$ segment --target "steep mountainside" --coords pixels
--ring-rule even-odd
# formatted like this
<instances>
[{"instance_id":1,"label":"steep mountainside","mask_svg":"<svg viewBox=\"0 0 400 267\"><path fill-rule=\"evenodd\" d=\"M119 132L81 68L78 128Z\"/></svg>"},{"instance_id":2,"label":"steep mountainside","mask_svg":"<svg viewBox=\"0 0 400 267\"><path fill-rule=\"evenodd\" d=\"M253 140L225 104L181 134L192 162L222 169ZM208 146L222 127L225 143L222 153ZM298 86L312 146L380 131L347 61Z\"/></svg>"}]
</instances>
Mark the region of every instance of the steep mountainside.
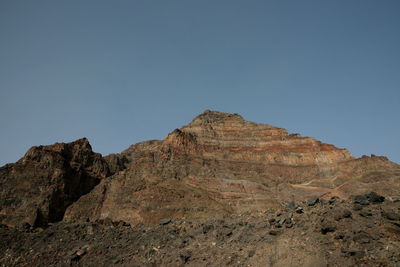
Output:
<instances>
[{"instance_id":1,"label":"steep mountainside","mask_svg":"<svg viewBox=\"0 0 400 267\"><path fill-rule=\"evenodd\" d=\"M374 191L392 197L399 196L400 167L383 157L364 157L356 160L349 151L296 134L288 134L286 130L268 125L254 123L246 121L239 115L210 111L205 111L186 126L175 130L162 141L149 141L134 145L117 156L127 159L126 169L103 181L89 194L84 196L66 210L65 221L109 219L116 221L124 221L132 224L154 222L166 217L179 218L202 219L226 214L280 207L289 201L302 200L313 197L327 197L336 196L347 199L350 195Z\"/></svg>"},{"instance_id":2,"label":"steep mountainside","mask_svg":"<svg viewBox=\"0 0 400 267\"><path fill-rule=\"evenodd\" d=\"M21 226L25 224L33 226L42 226L48 223L62 220L66 208L81 196L89 192L103 179L112 174L109 164L115 172L117 162L111 160L110 164L99 154L93 152L88 139L84 138L68 144L60 143L49 146L31 147L24 157L14 164L8 164L0 169L0 223L11 226Z\"/></svg>"},{"instance_id":3,"label":"steep mountainside","mask_svg":"<svg viewBox=\"0 0 400 267\"><path fill-rule=\"evenodd\" d=\"M206 259L211 252L216 258L215 264L256 266L261 265L291 266L295 261L307 266L359 264L365 262L366 266L400 262L400 166L381 156L353 157L349 151L269 125L246 121L240 115L206 110L187 125L173 131L163 140L152 140L133 145L121 153L104 156L93 152L86 138L68 144L60 143L48 146L33 147L18 162L0 167L0 226L0 233L8 243L3 246L2 265L27 264L33 258L40 265L78 264L83 256L88 255L83 265L96 265L98 260L108 262L107 255L115 255L104 242L135 251L132 255L123 249L118 253L123 259L109 262L116 264L125 262L127 266L146 265L175 265L192 263L197 266L214 264ZM30 241L38 246L36 254L17 249L23 242L27 247ZM71 256L57 245L59 240L68 240L68 250L80 245ZM138 239L133 243L118 241L112 235L126 235ZM98 245L97 252L90 252L88 248ZM290 256L287 247L296 251ZM176 244L181 249L170 251ZM164 245L169 239L174 245ZM253 243L257 243L257 249L251 247ZM93 244L82 247L85 242ZM309 249L316 245L321 247Z\"/></svg>"}]
</instances>

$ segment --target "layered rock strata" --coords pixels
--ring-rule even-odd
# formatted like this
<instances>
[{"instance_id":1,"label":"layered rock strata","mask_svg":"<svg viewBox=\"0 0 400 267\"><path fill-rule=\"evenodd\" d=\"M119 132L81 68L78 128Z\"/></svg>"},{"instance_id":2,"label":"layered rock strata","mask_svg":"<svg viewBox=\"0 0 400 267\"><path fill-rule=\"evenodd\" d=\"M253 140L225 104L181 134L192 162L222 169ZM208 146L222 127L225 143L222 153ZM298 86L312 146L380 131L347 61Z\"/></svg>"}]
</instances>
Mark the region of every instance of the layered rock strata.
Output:
<instances>
[{"instance_id":1,"label":"layered rock strata","mask_svg":"<svg viewBox=\"0 0 400 267\"><path fill-rule=\"evenodd\" d=\"M279 207L286 202L294 200L303 200L310 197L324 197L338 196L345 199L352 194L372 190L391 195L399 194L399 166L382 157L366 157L358 159L354 158L349 151L296 134L289 134L285 129L246 121L240 115L211 111L205 111L186 126L173 131L162 141L155 140L141 143L132 146L119 155L128 159L127 169L105 180L89 194L83 197L67 210L65 219L69 221L82 220L102 220L108 218L115 221L124 221L133 224L154 222L167 217L197 219L204 219L226 214Z\"/></svg>"},{"instance_id":2,"label":"layered rock strata","mask_svg":"<svg viewBox=\"0 0 400 267\"><path fill-rule=\"evenodd\" d=\"M44 171L39 176L32 171L36 163L23 164L25 157L14 165L7 165L0 170L2 181L16 180L22 183L31 184L20 175L15 175L13 169L25 170L33 180L40 179L26 196L42 187L53 194L62 196L62 211L54 213L39 201L28 202L34 211L38 206L43 214L58 214L55 219L50 215L40 220L49 221L63 219L67 221L95 221L102 220L123 221L133 225L156 222L164 218L178 218L194 220L204 220L225 215L280 207L291 201L300 201L312 197L323 197L328 198L335 196L345 199L354 194L375 191L390 198L399 196L400 188L400 166L383 157L370 157L354 158L349 151L297 134L290 134L284 129L264 124L258 124L244 120L240 115L206 110L187 125L173 131L163 140L152 140L133 145L121 153L103 157L86 149L92 160L81 162L84 158L74 157L71 164L71 157L62 156L56 165L52 165ZM21 211L26 210L26 204L1 204L2 221L10 222L7 218L17 218L20 223L24 217L13 216L11 207L25 207ZM49 169L62 169L59 164L70 166L67 171L54 180ZM2 194L2 199L13 202L18 197L12 197L12 193ZM65 186L66 181L81 181L71 186ZM49 194L45 194L44 203L51 203ZM39 166L43 165L46 160L39 160ZM13 196L24 195L22 190ZM62 144L68 147L75 145ZM47 187L41 183L48 183ZM33 214L30 218L37 218Z\"/></svg>"}]
</instances>

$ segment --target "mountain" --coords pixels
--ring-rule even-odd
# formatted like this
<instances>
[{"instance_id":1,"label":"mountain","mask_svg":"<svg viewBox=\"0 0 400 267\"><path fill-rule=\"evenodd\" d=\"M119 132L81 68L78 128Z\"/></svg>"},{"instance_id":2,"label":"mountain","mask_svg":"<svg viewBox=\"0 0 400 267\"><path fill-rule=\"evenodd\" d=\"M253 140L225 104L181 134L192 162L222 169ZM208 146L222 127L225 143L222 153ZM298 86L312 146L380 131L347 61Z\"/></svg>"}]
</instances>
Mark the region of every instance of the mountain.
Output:
<instances>
[{"instance_id":1,"label":"mountain","mask_svg":"<svg viewBox=\"0 0 400 267\"><path fill-rule=\"evenodd\" d=\"M309 229L314 227L326 237L327 233L334 232L343 218L351 218L353 222L347 221L347 230L355 231L353 223L364 223L348 213L352 206L365 203L374 208L369 212L380 214L376 222L381 226L388 220L383 214L392 214L396 220L400 210L400 166L381 156L364 156L356 159L348 150L323 143L313 138L289 133L284 129L269 125L246 121L240 115L206 110L187 125L173 131L163 140L152 140L133 145L120 153L103 157L93 151L87 139L81 139L71 143L33 147L18 162L0 167L0 223L15 234L21 229L52 228L55 222L59 225L115 224L128 225L136 231L142 227L161 230L174 227L172 222L190 222L194 224L219 229L216 219L226 223L229 217L228 229L232 228L232 222L243 223L238 217L248 214L254 225L260 224L264 215L270 229L292 228L293 214L304 214L318 221L317 226L312 222L305 231L296 230L290 238L292 245L301 241ZM333 262L326 260L318 249L310 254L301 249L298 253L305 265L314 266ZM366 258L365 247L362 253L347 249L345 254L341 255L344 264L346 255L356 262ZM387 238L399 245L400 224L396 224ZM270 253L268 257L277 257L275 265L289 265L284 256ZM340 219L324 226L324 217L330 214ZM265 214L270 211L280 223L276 224ZM368 245L383 240L368 238ZM260 256L253 264L266 264ZM315 243L320 241L311 233L309 238ZM364 232L368 233L369 225L360 225ZM155 265L172 265L164 263L166 257ZM268 243L261 243L262 247L268 248ZM392 255L399 260L399 252ZM330 249L333 244L328 244L326 250ZM303 218L304 224L311 223ZM287 241L287 235L280 242ZM234 248L227 246L226 251ZM274 247L282 249L280 244Z\"/></svg>"}]
</instances>

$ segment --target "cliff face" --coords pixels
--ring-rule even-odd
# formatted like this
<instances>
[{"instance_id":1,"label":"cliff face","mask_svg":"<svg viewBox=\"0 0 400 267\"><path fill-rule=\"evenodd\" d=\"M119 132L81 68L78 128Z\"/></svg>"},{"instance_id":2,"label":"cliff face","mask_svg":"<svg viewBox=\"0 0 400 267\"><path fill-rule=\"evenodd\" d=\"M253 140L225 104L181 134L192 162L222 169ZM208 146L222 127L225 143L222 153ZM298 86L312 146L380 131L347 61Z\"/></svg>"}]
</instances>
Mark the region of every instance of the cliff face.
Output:
<instances>
[{"instance_id":1,"label":"cliff face","mask_svg":"<svg viewBox=\"0 0 400 267\"><path fill-rule=\"evenodd\" d=\"M100 154L94 153L87 139L83 138L74 142L66 144L62 143L57 143L50 146L43 146L33 147L16 163L6 165L0 169L0 223L12 226L21 226L25 224L33 226L38 226L45 225L49 222L53 222L62 220L66 208L81 196L89 192L103 179L111 174L107 162L102 158Z\"/></svg>"},{"instance_id":2,"label":"cliff face","mask_svg":"<svg viewBox=\"0 0 400 267\"><path fill-rule=\"evenodd\" d=\"M57 266L66 264L91 266L108 265L177 266L187 265L316 266L389 266L400 262L400 166L383 157L377 156L354 158L349 151L296 134L289 134L285 129L246 121L239 115L206 110L186 126L173 131L163 140L153 140L135 144L119 154L104 156L93 152L87 140L82 139L67 144L59 143L49 146L32 147L18 162L0 168L0 237L0 266L35 265ZM34 226L49 226L43 229Z\"/></svg>"},{"instance_id":3,"label":"cliff face","mask_svg":"<svg viewBox=\"0 0 400 267\"><path fill-rule=\"evenodd\" d=\"M167 217L197 219L205 219L226 214L280 207L286 202L314 197L327 197L336 196L346 198L353 194L374 191L395 196L399 188L399 166L382 157L367 157L355 159L349 151L296 134L288 134L286 130L268 125L248 122L238 115L212 111L205 111L186 126L173 131L162 141L150 141L136 144L118 155L127 159L127 169L103 181L89 194L84 196L67 209L65 217L66 221L110 219L116 221L124 221L131 224L155 222Z\"/></svg>"},{"instance_id":4,"label":"cliff face","mask_svg":"<svg viewBox=\"0 0 400 267\"><path fill-rule=\"evenodd\" d=\"M349 151L297 134L289 134L285 129L246 121L239 115L206 110L187 125L172 132L162 141L154 140L136 144L121 153L104 157L93 152L87 140L83 139L68 144L34 147L17 163L4 166L0 170L1 195L0 212L0 222L12 226L25 224L38 225L61 220L70 221L92 221L108 219L132 224L156 222L163 218L184 218L200 220L236 213L280 207L290 201L298 201L313 197L328 197L336 196L345 199L351 195L374 191L389 197L397 197L400 187L400 167L383 157L370 157L354 158Z\"/></svg>"},{"instance_id":5,"label":"cliff face","mask_svg":"<svg viewBox=\"0 0 400 267\"><path fill-rule=\"evenodd\" d=\"M263 124L258 124L250 122L244 120L240 115L209 111L206 111L197 117L188 125L181 129L184 134L194 137L197 145L202 148L203 156L212 159L238 161L244 161L253 163L290 165L301 166L313 164L319 164L339 162L345 160L352 159L351 153L346 150L337 148L332 145L322 143L312 138L305 137L295 134L290 135L285 129ZM177 139L175 135L170 135L166 141Z\"/></svg>"}]
</instances>

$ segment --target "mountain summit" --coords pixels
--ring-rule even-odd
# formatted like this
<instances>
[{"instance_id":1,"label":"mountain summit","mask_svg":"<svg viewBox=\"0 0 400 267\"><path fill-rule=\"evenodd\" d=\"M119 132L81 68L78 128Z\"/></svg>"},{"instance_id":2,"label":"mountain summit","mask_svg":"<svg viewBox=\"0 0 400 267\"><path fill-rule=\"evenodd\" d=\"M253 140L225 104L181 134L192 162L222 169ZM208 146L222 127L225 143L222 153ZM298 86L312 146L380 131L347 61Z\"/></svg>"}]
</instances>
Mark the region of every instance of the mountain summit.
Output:
<instances>
[{"instance_id":1,"label":"mountain summit","mask_svg":"<svg viewBox=\"0 0 400 267\"><path fill-rule=\"evenodd\" d=\"M285 218L279 217L286 208L297 208L296 213L306 213L317 221L324 222L324 214L329 214L334 208L323 206L318 212L305 210L304 205L313 206L317 203L327 201L333 205L337 199L341 200L338 205L346 205L356 194L360 203L381 203L383 199L390 200L400 199L400 166L383 157L371 156L353 157L349 151L319 141L313 138L289 133L284 129L269 125L246 121L240 115L207 110L186 125L169 133L164 140L152 140L135 144L118 154L112 154L104 157L94 152L86 138L69 143L57 143L53 145L33 147L18 162L0 167L0 223L8 227L27 228L47 227L52 223L61 222L70 225L95 224L108 221L130 226L134 229L140 229L143 225L168 224L172 221L200 223L230 218L234 221L244 214L257 214L260 218L270 211L277 216L268 223L268 228L291 228L295 220L291 211ZM325 260L314 262L313 253L302 252L313 267ZM319 226L324 235L337 229L327 225ZM281 265L285 265L285 258L278 255L269 255L281 259ZM390 218L398 221L397 213L388 213ZM384 226L381 218L376 223ZM361 215L369 217L372 211ZM346 211L345 219L352 214ZM307 229L315 228L314 222ZM294 203L303 203L301 207Z\"/></svg>"},{"instance_id":2,"label":"mountain summit","mask_svg":"<svg viewBox=\"0 0 400 267\"><path fill-rule=\"evenodd\" d=\"M9 164L0 169L1 185L1 223L13 226L25 224L38 225L61 220L70 221L109 219L116 221L123 221L132 225L155 222L163 218L182 218L205 219L211 216L278 207L289 201L302 200L313 197L330 197L335 196L346 199L352 194L374 191L393 197L399 192L399 183L394 183L394 173L398 174L399 166L383 157L372 157L354 158L349 151L297 134L290 134L284 129L265 124L259 124L247 121L237 114L206 110L187 125L173 131L163 140L142 142L132 146L121 153L104 157L92 151L86 138L67 144L35 147L29 150L25 156L15 164Z\"/></svg>"}]
</instances>

